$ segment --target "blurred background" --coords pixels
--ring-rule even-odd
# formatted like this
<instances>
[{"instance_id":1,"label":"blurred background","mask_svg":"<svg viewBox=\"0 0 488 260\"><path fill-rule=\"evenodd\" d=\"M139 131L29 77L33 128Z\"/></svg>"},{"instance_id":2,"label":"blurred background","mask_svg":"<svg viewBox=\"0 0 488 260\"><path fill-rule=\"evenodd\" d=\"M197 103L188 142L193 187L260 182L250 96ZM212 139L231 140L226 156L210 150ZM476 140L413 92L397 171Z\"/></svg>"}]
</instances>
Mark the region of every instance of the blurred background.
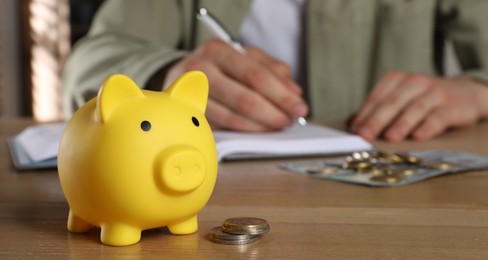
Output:
<instances>
[{"instance_id":1,"label":"blurred background","mask_svg":"<svg viewBox=\"0 0 488 260\"><path fill-rule=\"evenodd\" d=\"M37 121L45 122L61 120L63 115L60 99L60 79L65 59L78 39L87 33L94 14L104 0L0 0L0 117L34 117Z\"/></svg>"}]
</instances>

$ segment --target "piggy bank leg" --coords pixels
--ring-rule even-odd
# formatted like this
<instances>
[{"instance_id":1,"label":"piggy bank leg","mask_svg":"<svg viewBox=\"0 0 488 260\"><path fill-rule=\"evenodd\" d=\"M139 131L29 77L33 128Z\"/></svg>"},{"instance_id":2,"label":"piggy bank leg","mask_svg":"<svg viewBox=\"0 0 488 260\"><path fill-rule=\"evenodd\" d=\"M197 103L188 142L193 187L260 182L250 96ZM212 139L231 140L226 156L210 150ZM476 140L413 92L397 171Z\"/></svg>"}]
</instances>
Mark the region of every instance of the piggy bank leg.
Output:
<instances>
[{"instance_id":1,"label":"piggy bank leg","mask_svg":"<svg viewBox=\"0 0 488 260\"><path fill-rule=\"evenodd\" d=\"M169 230L172 234L188 234L196 232L198 228L197 216L196 215L186 220L175 223L174 223L167 225L167 226Z\"/></svg>"},{"instance_id":2,"label":"piggy bank leg","mask_svg":"<svg viewBox=\"0 0 488 260\"><path fill-rule=\"evenodd\" d=\"M85 221L79 217L70 210L69 212L68 221L67 227L70 232L81 233L87 232L89 230L94 226L90 224Z\"/></svg>"},{"instance_id":3,"label":"piggy bank leg","mask_svg":"<svg viewBox=\"0 0 488 260\"><path fill-rule=\"evenodd\" d=\"M101 226L101 240L103 244L114 246L125 246L129 245L134 244L140 241L141 235L141 229L131 226L123 224L115 224L106 224Z\"/></svg>"}]
</instances>

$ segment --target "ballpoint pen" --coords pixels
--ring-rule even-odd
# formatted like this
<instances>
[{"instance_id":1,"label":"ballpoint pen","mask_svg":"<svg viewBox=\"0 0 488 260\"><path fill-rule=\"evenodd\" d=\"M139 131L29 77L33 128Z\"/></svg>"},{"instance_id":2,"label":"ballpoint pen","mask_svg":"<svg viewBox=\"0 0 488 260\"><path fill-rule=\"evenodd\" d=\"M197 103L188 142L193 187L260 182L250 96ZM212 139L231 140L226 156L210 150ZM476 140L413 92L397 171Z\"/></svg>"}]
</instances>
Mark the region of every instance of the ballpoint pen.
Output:
<instances>
[{"instance_id":1,"label":"ballpoint pen","mask_svg":"<svg viewBox=\"0 0 488 260\"><path fill-rule=\"evenodd\" d=\"M218 38L222 40L227 43L240 53L245 54L245 50L238 40L232 37L232 36L228 30L226 30L222 23L205 8L200 8L196 15L197 20L201 22L211 32ZM304 126L308 123L304 117L298 117L297 120L298 124Z\"/></svg>"}]
</instances>

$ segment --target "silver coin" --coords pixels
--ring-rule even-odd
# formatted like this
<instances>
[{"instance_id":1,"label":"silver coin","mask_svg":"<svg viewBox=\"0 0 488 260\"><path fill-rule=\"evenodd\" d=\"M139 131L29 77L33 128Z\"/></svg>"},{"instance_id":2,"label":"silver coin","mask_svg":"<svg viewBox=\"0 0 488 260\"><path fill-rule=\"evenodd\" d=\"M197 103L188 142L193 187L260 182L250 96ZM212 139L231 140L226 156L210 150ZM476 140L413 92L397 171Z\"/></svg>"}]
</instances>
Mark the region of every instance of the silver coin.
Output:
<instances>
[{"instance_id":1,"label":"silver coin","mask_svg":"<svg viewBox=\"0 0 488 260\"><path fill-rule=\"evenodd\" d=\"M218 226L211 229L209 233L209 236L215 238L225 240L244 240L252 238L256 237L254 236L256 235L244 234L234 234L228 233L223 231L222 226Z\"/></svg>"},{"instance_id":2,"label":"silver coin","mask_svg":"<svg viewBox=\"0 0 488 260\"><path fill-rule=\"evenodd\" d=\"M209 240L216 243L236 245L247 244L257 241L257 240L261 237L257 235L239 234L231 234L223 232L221 226L219 226L211 229L208 235Z\"/></svg>"},{"instance_id":3,"label":"silver coin","mask_svg":"<svg viewBox=\"0 0 488 260\"><path fill-rule=\"evenodd\" d=\"M215 243L231 245L242 245L252 243L260 239L260 236L256 236L253 238L242 240L226 240L213 237L210 237L209 235L209 240Z\"/></svg>"}]
</instances>

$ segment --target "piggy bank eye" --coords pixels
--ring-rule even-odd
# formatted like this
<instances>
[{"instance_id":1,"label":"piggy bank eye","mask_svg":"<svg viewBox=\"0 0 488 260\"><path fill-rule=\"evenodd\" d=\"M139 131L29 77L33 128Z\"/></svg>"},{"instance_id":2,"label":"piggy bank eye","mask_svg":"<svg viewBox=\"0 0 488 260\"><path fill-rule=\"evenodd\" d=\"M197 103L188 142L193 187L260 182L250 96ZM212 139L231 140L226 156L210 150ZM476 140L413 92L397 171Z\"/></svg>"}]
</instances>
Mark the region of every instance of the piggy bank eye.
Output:
<instances>
[{"instance_id":1,"label":"piggy bank eye","mask_svg":"<svg viewBox=\"0 0 488 260\"><path fill-rule=\"evenodd\" d=\"M199 126L199 122L197 118L196 117L192 117L192 121L194 125L198 127Z\"/></svg>"},{"instance_id":2,"label":"piggy bank eye","mask_svg":"<svg viewBox=\"0 0 488 260\"><path fill-rule=\"evenodd\" d=\"M145 120L146 121L142 121L140 125L141 129L144 131L149 131L151 128L151 124L150 122Z\"/></svg>"}]
</instances>

